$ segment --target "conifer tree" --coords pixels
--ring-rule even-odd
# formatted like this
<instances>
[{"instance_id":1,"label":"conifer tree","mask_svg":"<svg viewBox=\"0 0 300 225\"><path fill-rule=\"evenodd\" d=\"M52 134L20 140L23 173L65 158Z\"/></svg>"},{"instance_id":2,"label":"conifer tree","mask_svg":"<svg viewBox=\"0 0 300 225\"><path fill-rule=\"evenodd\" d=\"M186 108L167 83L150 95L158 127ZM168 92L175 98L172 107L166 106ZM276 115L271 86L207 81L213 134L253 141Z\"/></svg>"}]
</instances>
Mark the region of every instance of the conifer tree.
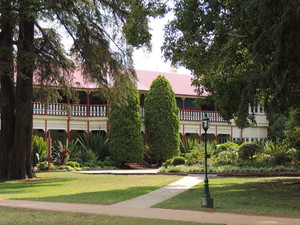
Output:
<instances>
[{"instance_id":1,"label":"conifer tree","mask_svg":"<svg viewBox=\"0 0 300 225\"><path fill-rule=\"evenodd\" d=\"M120 103L113 98L111 104L111 109L109 117L109 123L110 125L109 130L110 148L110 152L112 159L122 166L126 163L138 163L142 161L143 157L143 143L141 133L141 121L139 100L139 96L138 91L135 85L132 81L120 77L116 83L114 89L118 89L118 85L128 88L128 92L127 101Z\"/></svg>"},{"instance_id":2,"label":"conifer tree","mask_svg":"<svg viewBox=\"0 0 300 225\"><path fill-rule=\"evenodd\" d=\"M148 136L148 142L151 154L153 158L160 162L164 161L173 157L179 155L179 118L178 113L179 113L174 93L167 79L160 75L153 81L151 85L150 90L145 101L145 126L146 132Z\"/></svg>"}]
</instances>

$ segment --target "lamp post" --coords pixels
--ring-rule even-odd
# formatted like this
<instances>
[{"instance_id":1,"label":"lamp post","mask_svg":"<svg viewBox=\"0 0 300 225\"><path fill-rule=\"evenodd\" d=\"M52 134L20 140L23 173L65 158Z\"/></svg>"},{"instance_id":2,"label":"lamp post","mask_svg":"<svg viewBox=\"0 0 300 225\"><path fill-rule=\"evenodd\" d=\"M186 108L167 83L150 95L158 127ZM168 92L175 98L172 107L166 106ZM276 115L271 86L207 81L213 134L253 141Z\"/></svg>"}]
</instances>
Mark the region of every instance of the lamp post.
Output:
<instances>
[{"instance_id":1,"label":"lamp post","mask_svg":"<svg viewBox=\"0 0 300 225\"><path fill-rule=\"evenodd\" d=\"M207 131L209 127L209 117L208 119L206 112L204 116L202 119L202 125L205 132L205 173L204 188L203 195L201 199L201 202L202 208L213 208L213 198L210 197L209 186L208 182L207 169L207 160L209 157L209 155L207 153Z\"/></svg>"}]
</instances>

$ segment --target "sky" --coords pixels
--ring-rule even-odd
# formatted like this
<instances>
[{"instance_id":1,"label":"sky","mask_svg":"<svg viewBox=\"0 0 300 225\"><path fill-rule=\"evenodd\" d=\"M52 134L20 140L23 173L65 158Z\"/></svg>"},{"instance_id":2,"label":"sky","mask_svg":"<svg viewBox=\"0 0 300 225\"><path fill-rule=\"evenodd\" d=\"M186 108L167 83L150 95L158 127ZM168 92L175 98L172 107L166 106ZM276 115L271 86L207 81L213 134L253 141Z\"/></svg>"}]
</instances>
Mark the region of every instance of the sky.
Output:
<instances>
[{"instance_id":1,"label":"sky","mask_svg":"<svg viewBox=\"0 0 300 225\"><path fill-rule=\"evenodd\" d=\"M163 18L150 19L150 26L152 37L151 44L152 42L152 51L149 53L143 49L135 50L133 56L135 69L155 71L164 72L170 72L170 68L171 64L170 62L164 62L163 55L161 51L161 47L163 43L164 39L164 27L167 22L172 19L173 15L169 13ZM177 68L177 73L186 74L191 74L190 71L182 67L183 68Z\"/></svg>"}]
</instances>

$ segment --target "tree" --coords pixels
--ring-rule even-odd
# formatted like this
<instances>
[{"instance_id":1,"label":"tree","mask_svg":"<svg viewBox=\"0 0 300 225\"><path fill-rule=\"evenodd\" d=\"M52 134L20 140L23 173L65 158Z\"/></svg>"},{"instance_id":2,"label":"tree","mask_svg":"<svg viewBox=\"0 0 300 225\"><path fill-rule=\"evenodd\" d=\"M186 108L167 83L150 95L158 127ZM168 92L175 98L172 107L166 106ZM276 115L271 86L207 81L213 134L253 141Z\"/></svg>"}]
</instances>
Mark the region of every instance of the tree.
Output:
<instances>
[{"instance_id":1,"label":"tree","mask_svg":"<svg viewBox=\"0 0 300 225\"><path fill-rule=\"evenodd\" d=\"M75 0L71 1L53 0L49 1L39 0L1 0L0 5L0 79L1 89L0 96L1 110L0 159L0 178L5 179L33 178L31 157L32 145L32 103L33 83L45 86L49 84L68 85L72 78L73 62L69 59L68 54L63 47L60 34L65 33L73 40L72 54L77 56L76 60L85 77L97 81L102 89L108 89L108 77L116 78L121 72L127 74L129 78L133 79L131 53L133 47L149 46L150 35L148 29L148 16L155 16L163 12L164 6L159 0L117 0L113 1L101 0ZM120 95L125 94L120 88Z\"/></svg>"},{"instance_id":2,"label":"tree","mask_svg":"<svg viewBox=\"0 0 300 225\"><path fill-rule=\"evenodd\" d=\"M179 111L176 102L175 96L169 83L167 79L160 75L152 82L149 92L145 101L145 127L148 138L148 142L151 154L156 161L161 162L171 158L179 155L179 114L178 116Z\"/></svg>"},{"instance_id":3,"label":"tree","mask_svg":"<svg viewBox=\"0 0 300 225\"><path fill-rule=\"evenodd\" d=\"M267 108L268 112L283 112L288 111L290 107L300 107L299 97L300 79L299 61L300 57L300 7L299 0L276 1L266 0L259 1L245 0L200 0L178 0L174 8L175 19L166 26L165 40L163 48L165 57L176 64L185 66L195 74L194 84L198 87L200 93L205 90L211 93L211 97L219 107L223 117L228 120L237 117L236 124L242 128L247 126L247 118L253 120L253 116L249 117L248 110L249 104L254 105L259 100Z\"/></svg>"},{"instance_id":4,"label":"tree","mask_svg":"<svg viewBox=\"0 0 300 225\"><path fill-rule=\"evenodd\" d=\"M127 101L122 103L122 104L117 101L111 101L111 109L109 117L109 129L110 151L113 160L115 160L119 165L123 165L127 163L141 162L143 158L143 144L141 132L141 118L140 113L139 94L137 89L135 85L132 81L124 79L124 77L119 77L114 86L114 90L119 89L120 85L129 89L127 92L128 94Z\"/></svg>"}]
</instances>

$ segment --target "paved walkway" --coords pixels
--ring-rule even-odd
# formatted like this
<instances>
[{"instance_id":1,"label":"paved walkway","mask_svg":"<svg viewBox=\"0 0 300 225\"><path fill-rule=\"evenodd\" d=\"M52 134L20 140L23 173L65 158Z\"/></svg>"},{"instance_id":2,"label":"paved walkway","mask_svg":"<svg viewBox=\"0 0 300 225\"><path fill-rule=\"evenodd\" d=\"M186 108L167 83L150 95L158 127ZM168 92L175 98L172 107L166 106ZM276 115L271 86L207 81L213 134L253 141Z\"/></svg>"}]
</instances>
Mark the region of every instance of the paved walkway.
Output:
<instances>
[{"instance_id":1,"label":"paved walkway","mask_svg":"<svg viewBox=\"0 0 300 225\"><path fill-rule=\"evenodd\" d=\"M227 213L209 212L186 210L160 209L161 208L148 208L158 203L174 196L197 184L203 180L203 175L189 175L173 183L148 194L132 199L112 205L89 204L75 203L46 202L38 201L0 199L0 206L9 207L14 207L52 211L77 212L106 215L130 217L149 218L172 220L185 221L204 223L213 223L233 225L300 225L300 218L274 217ZM131 170L126 174L137 174L136 170ZM124 174L125 170L118 172L115 170L111 173ZM87 171L94 174L99 173L99 171ZM140 170L138 174L146 174L141 172ZM107 171L101 171L101 173L107 173Z\"/></svg>"}]
</instances>

